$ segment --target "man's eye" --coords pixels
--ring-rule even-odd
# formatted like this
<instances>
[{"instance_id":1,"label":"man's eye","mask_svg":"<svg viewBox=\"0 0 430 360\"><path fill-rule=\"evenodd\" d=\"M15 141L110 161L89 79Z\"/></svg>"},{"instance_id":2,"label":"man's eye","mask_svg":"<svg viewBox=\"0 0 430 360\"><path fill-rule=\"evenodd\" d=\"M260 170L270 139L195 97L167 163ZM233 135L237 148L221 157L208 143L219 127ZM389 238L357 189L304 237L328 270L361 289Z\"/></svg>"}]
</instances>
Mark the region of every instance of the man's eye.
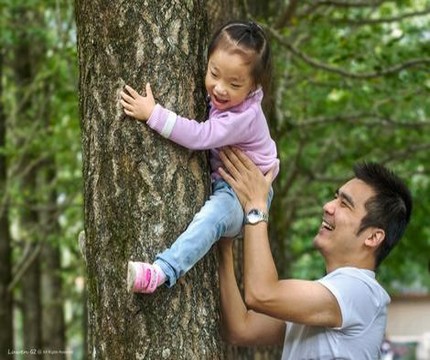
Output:
<instances>
[{"instance_id":1,"label":"man's eye","mask_svg":"<svg viewBox=\"0 0 430 360\"><path fill-rule=\"evenodd\" d=\"M350 202L346 200L342 200L341 202L341 206L350 209L352 208L352 206Z\"/></svg>"}]
</instances>

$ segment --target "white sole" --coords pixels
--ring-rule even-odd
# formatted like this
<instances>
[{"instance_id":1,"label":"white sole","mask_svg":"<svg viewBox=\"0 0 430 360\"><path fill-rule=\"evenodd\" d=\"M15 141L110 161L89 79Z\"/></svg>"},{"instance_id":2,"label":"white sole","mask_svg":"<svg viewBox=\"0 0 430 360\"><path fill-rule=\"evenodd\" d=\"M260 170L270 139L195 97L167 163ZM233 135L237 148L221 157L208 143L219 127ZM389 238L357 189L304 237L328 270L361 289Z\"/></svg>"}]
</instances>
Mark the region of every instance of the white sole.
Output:
<instances>
[{"instance_id":1,"label":"white sole","mask_svg":"<svg viewBox=\"0 0 430 360\"><path fill-rule=\"evenodd\" d=\"M131 261L128 262L127 279L127 291L129 292L133 292L132 289L133 289L136 277L136 270L133 262Z\"/></svg>"}]
</instances>

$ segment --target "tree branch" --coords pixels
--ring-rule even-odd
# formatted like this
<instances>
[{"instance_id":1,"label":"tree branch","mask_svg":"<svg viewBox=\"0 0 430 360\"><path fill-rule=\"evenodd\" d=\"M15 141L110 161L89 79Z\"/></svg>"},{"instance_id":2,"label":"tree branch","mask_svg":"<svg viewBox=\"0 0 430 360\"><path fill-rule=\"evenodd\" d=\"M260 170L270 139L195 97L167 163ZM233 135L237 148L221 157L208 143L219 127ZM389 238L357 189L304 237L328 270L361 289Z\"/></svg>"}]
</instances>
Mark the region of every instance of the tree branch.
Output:
<instances>
[{"instance_id":1,"label":"tree branch","mask_svg":"<svg viewBox=\"0 0 430 360\"><path fill-rule=\"evenodd\" d=\"M399 22L408 18L420 16L424 16L430 14L430 8L420 11L406 13L396 16L387 18L371 19L354 20L352 19L335 19L330 22L337 24L349 24L354 26L365 25L374 25L378 24L385 23Z\"/></svg>"},{"instance_id":2,"label":"tree branch","mask_svg":"<svg viewBox=\"0 0 430 360\"><path fill-rule=\"evenodd\" d=\"M388 117L381 117L379 114L366 112L358 112L354 114L345 115L341 115L329 117L322 116L320 117L311 118L299 123L298 122L292 123L290 121L289 125L293 127L301 127L299 128L310 127L320 125L326 125L332 123L352 123L356 125L361 123L368 126L382 126L392 125L393 127L414 128L421 128L430 127L430 120L425 122L417 121L412 122L402 121L395 120ZM366 121L366 119L372 119L375 121Z\"/></svg>"},{"instance_id":3,"label":"tree branch","mask_svg":"<svg viewBox=\"0 0 430 360\"><path fill-rule=\"evenodd\" d=\"M405 69L422 65L430 65L430 58L421 58L411 59L407 61L379 71L373 72L354 73L341 68L328 65L308 56L289 42L275 29L271 27L267 27L267 29L270 33L280 44L284 46L292 53L310 66L345 77L356 79L370 79L395 74Z\"/></svg>"},{"instance_id":4,"label":"tree branch","mask_svg":"<svg viewBox=\"0 0 430 360\"><path fill-rule=\"evenodd\" d=\"M32 244L28 244L23 256L16 268L17 269L11 282L8 286L8 291L10 292L22 278L29 267L37 258L40 253L42 244L39 242L34 248Z\"/></svg>"},{"instance_id":5,"label":"tree branch","mask_svg":"<svg viewBox=\"0 0 430 360\"><path fill-rule=\"evenodd\" d=\"M351 1L331 0L318 0L315 5L320 6L332 6L348 8L372 7L377 7L387 1L385 0L370 0L366 1L362 0L363 1L355 0Z\"/></svg>"},{"instance_id":6,"label":"tree branch","mask_svg":"<svg viewBox=\"0 0 430 360\"><path fill-rule=\"evenodd\" d=\"M386 155L386 157L382 160L380 160L384 163L388 163L393 161L400 162L400 160L408 160L414 157L410 155L415 154L421 152L427 154L430 149L430 143L421 143L419 144L413 144L408 147L404 148L399 149L401 150L396 151L392 151Z\"/></svg>"}]
</instances>

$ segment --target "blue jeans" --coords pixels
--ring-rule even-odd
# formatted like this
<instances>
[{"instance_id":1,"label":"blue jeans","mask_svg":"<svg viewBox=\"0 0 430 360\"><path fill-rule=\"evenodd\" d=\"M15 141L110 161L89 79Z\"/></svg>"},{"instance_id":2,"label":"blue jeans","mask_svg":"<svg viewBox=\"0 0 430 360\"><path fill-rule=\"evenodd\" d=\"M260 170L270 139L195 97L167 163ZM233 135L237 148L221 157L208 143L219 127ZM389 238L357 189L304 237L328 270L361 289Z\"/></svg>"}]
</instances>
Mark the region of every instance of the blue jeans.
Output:
<instances>
[{"instance_id":1,"label":"blue jeans","mask_svg":"<svg viewBox=\"0 0 430 360\"><path fill-rule=\"evenodd\" d=\"M201 209L194 217L192 221L187 228L168 249L157 255L155 262L165 273L167 278L166 283L168 287L172 287L180 277L184 275L190 269L211 249L212 245L222 237L234 237L240 234L244 221L244 213L241 205L234 191L224 180L220 179L215 181L212 185L212 194ZM268 207L270 206L273 195L273 190L271 189L268 200Z\"/></svg>"}]
</instances>

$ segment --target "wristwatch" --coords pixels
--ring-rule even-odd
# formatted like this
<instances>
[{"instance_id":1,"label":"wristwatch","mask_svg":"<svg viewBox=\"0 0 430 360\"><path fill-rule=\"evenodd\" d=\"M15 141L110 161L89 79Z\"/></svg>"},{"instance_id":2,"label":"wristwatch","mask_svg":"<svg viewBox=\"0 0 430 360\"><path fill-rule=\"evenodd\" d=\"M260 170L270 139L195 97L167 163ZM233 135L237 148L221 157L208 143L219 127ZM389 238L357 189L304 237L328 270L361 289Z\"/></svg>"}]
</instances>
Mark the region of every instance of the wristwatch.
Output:
<instances>
[{"instance_id":1,"label":"wristwatch","mask_svg":"<svg viewBox=\"0 0 430 360\"><path fill-rule=\"evenodd\" d=\"M267 223L268 221L268 213L262 211L258 209L251 209L245 216L245 224L255 225L263 221Z\"/></svg>"}]
</instances>

